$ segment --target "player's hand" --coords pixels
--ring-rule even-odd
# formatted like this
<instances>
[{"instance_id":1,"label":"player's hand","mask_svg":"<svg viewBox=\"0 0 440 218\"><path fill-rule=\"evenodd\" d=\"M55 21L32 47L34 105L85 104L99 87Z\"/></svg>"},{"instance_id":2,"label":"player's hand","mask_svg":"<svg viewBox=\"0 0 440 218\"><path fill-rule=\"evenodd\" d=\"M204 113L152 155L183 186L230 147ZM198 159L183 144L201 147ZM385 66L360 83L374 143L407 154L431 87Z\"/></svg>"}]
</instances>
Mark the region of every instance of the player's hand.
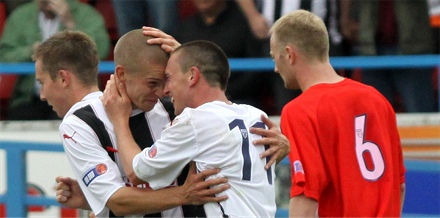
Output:
<instances>
[{"instance_id":1,"label":"player's hand","mask_svg":"<svg viewBox=\"0 0 440 218\"><path fill-rule=\"evenodd\" d=\"M156 28L143 26L145 27L142 27L144 36L145 35L155 37L155 38L147 40L147 43L152 44L157 44L161 45L161 48L168 53L170 53L174 50L181 45L180 43L171 36Z\"/></svg>"},{"instance_id":2,"label":"player's hand","mask_svg":"<svg viewBox=\"0 0 440 218\"><path fill-rule=\"evenodd\" d=\"M48 0L48 5L51 11L56 14L60 17L63 24L69 29L74 29L75 25L75 24L68 2L65 0Z\"/></svg>"},{"instance_id":3,"label":"player's hand","mask_svg":"<svg viewBox=\"0 0 440 218\"><path fill-rule=\"evenodd\" d=\"M114 126L118 126L120 124L128 125L128 121L132 110L131 101L128 96L126 90L125 84L118 79L118 76L112 74L106 84L103 96L101 96L101 100L103 103L107 114L110 120Z\"/></svg>"},{"instance_id":4,"label":"player's hand","mask_svg":"<svg viewBox=\"0 0 440 218\"><path fill-rule=\"evenodd\" d=\"M61 204L67 207L72 208L78 208L88 210L90 210L90 207L77 181L76 180L69 177L65 177L59 176L56 179L57 184L56 187L56 200Z\"/></svg>"},{"instance_id":5,"label":"player's hand","mask_svg":"<svg viewBox=\"0 0 440 218\"><path fill-rule=\"evenodd\" d=\"M182 197L187 204L199 205L211 202L218 202L226 200L228 197L224 195L216 197L215 194L219 194L224 191L230 188L230 186L227 182L227 178L214 178L204 181L208 177L214 175L220 172L220 169L210 169L202 171L197 174L195 164L195 163L191 161L188 175L184 185L180 187L183 188Z\"/></svg>"},{"instance_id":6,"label":"player's hand","mask_svg":"<svg viewBox=\"0 0 440 218\"><path fill-rule=\"evenodd\" d=\"M253 141L254 145L267 145L271 146L264 152L259 156L262 158L269 156L271 157L269 161L264 168L268 169L274 162L279 163L282 159L286 157L290 151L290 144L286 136L283 135L276 124L266 116L262 115L261 118L264 123L268 126L268 129L258 128L251 127L250 130L251 133L256 134L263 136L263 138Z\"/></svg>"}]
</instances>

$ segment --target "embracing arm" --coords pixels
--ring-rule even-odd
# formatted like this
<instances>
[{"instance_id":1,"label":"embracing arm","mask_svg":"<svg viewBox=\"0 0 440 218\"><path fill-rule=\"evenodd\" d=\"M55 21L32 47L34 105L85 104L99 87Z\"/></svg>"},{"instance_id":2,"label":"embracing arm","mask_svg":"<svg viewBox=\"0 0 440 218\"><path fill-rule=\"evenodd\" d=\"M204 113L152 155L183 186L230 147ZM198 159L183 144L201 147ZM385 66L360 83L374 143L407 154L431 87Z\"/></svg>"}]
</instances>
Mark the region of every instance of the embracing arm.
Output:
<instances>
[{"instance_id":1,"label":"embracing arm","mask_svg":"<svg viewBox=\"0 0 440 218\"><path fill-rule=\"evenodd\" d=\"M210 202L219 202L228 199L225 195L217 197L214 196L230 188L226 178L216 178L205 181L206 178L219 172L219 169L211 169L203 171L197 174L195 168L195 164L191 164L188 176L184 185L155 191L149 189L130 187L123 187L118 189L108 200L106 204L116 215L121 216L137 214L143 214L154 213L169 209L181 205L185 205L189 204L198 205ZM57 177L56 196L57 201L63 205L72 208L90 209L90 208L76 180L66 177Z\"/></svg>"},{"instance_id":2,"label":"embracing arm","mask_svg":"<svg viewBox=\"0 0 440 218\"><path fill-rule=\"evenodd\" d=\"M139 188L125 187L118 190L108 201L107 205L115 214L120 216L125 215L136 214L155 213L176 207L176 206L192 204L197 205L204 204L210 202L218 202L226 200L228 196L221 196L217 197L214 195L224 191L230 187L229 184L224 184L228 180L225 178L216 178L205 181L206 178L219 172L219 169L211 169L196 173L195 164L193 163L190 168L188 176L183 186L172 187L153 191L150 189L143 189L139 192ZM222 184L224 185L217 186L217 185Z\"/></svg>"},{"instance_id":3,"label":"embracing arm","mask_svg":"<svg viewBox=\"0 0 440 218\"><path fill-rule=\"evenodd\" d=\"M119 82L116 75L111 75L110 80L107 81L106 87L103 95L101 99L104 105L107 114L114 127L114 131L117 139L118 149L118 153L121 159L124 171L131 182L135 185L139 184L146 183L137 177L133 169L133 159L141 150L133 138L129 125L129 119L132 109L130 100L127 95L124 83Z\"/></svg>"},{"instance_id":4,"label":"embracing arm","mask_svg":"<svg viewBox=\"0 0 440 218\"><path fill-rule=\"evenodd\" d=\"M262 115L261 118L263 122L267 125L268 129L258 128L251 128L250 131L251 133L256 134L263 136L263 138L253 141L254 145L268 145L271 147L261 154L261 159L271 155L270 161L265 165L267 170L274 162L278 163L286 157L290 151L290 145L289 141L286 136L283 135L276 124L274 122L264 115Z\"/></svg>"}]
</instances>

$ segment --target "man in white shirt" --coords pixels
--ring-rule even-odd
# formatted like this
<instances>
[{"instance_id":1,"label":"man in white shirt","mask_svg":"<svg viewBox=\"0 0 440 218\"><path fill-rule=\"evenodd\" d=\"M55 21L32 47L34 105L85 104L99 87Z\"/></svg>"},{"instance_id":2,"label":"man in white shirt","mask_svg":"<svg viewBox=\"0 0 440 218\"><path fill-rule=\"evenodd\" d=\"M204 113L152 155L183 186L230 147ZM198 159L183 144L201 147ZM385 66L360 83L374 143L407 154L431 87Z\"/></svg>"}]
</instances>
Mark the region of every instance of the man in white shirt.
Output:
<instances>
[{"instance_id":1,"label":"man in white shirt","mask_svg":"<svg viewBox=\"0 0 440 218\"><path fill-rule=\"evenodd\" d=\"M36 79L41 85L40 99L46 101L51 105L58 116L64 118L59 130L67 156L79 185L87 198L88 203L84 201L69 201L64 205L93 210L97 217L121 216L125 215L148 214L164 211L163 215L167 216L182 217L185 211L180 205L197 204L213 201L224 200L224 198L212 198L208 196L228 187L223 185L218 189L208 189L213 193L209 193L204 189L215 183L219 184L224 183L225 179L209 182L202 182L206 176L217 172L207 170L207 174L199 176L191 172L186 184L159 191L154 191L148 188L130 187L126 187L130 183L126 178L119 161L115 136L112 131L113 127L106 117L104 108L99 98L103 93L98 90L97 77L99 60L96 45L85 33L74 31L63 31L54 35L40 45L34 54L36 73ZM157 100L161 95L164 69L169 56L157 45L150 45L146 43L146 39L141 30L137 30L126 37L128 41L136 39L137 46L131 47L132 53L142 53L138 57L140 61L117 65L122 63L117 60L116 71L121 73L127 84L131 84L130 92L135 88L143 88L142 95L133 95L133 104L139 110L132 113L140 114L147 119L154 115L156 121L151 124L153 136L159 137L154 129L159 129L170 120L168 113L161 108L162 104ZM122 40L116 47L126 48L128 44ZM119 58L127 53L121 54L117 48L115 55ZM153 73L157 66L162 66L160 73ZM151 86L144 87L145 82ZM144 115L140 110L148 112ZM108 139L102 141L101 136Z\"/></svg>"},{"instance_id":2,"label":"man in white shirt","mask_svg":"<svg viewBox=\"0 0 440 218\"><path fill-rule=\"evenodd\" d=\"M228 199L218 203L208 203L204 205L205 215L209 217L274 217L276 209L275 200L274 175L274 166L267 166L268 157L261 158L260 154L269 146L252 146L252 142L257 139L262 140L261 136L251 133L256 129L265 128L263 121L267 121L267 115L262 111L251 106L235 104L228 100L225 93L230 70L227 58L223 51L216 45L207 41L200 40L183 44L172 52L165 71L166 77L164 93L171 97L177 117L164 129L161 136L151 148L141 151L133 138L129 127L128 118L131 112L131 103L124 88L128 85L114 77L108 82L103 98L104 104L109 117L113 124L119 147L118 152L122 160L124 168L131 181L147 181L153 189L163 189L176 178L183 166L191 161L195 162L198 171L215 168L222 168L221 172L211 178L226 176L231 188L216 196L228 195Z\"/></svg>"}]
</instances>

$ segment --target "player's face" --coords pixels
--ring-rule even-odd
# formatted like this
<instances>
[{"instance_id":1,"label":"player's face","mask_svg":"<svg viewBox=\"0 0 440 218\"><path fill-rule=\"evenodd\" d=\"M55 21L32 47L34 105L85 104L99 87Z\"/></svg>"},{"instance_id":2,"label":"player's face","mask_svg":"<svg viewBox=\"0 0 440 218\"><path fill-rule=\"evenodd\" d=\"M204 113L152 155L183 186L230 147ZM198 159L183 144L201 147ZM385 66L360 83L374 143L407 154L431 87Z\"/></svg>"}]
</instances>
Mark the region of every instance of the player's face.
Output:
<instances>
[{"instance_id":1,"label":"player's face","mask_svg":"<svg viewBox=\"0 0 440 218\"><path fill-rule=\"evenodd\" d=\"M279 43L275 40L275 37L271 37L270 44L270 53L275 63L275 67L274 69L275 73L281 74L280 75L282 79L283 79L285 88L290 89L296 89L300 88L296 80L294 72L289 68L290 64L290 60L288 57L289 55L285 49L281 49L283 48L277 44Z\"/></svg>"},{"instance_id":2,"label":"player's face","mask_svg":"<svg viewBox=\"0 0 440 218\"><path fill-rule=\"evenodd\" d=\"M125 81L127 93L132 102L134 109L140 109L143 111L149 111L153 109L159 98L163 96L164 75L165 66L161 65L155 65L149 64L148 67L144 67L145 72L131 72L125 74Z\"/></svg>"},{"instance_id":3,"label":"player's face","mask_svg":"<svg viewBox=\"0 0 440 218\"><path fill-rule=\"evenodd\" d=\"M53 4L52 1L54 0L36 0L36 2L38 6L39 10L43 12L47 18L52 19L56 17L56 14L53 8Z\"/></svg>"},{"instance_id":4,"label":"player's face","mask_svg":"<svg viewBox=\"0 0 440 218\"><path fill-rule=\"evenodd\" d=\"M36 79L40 86L40 99L43 101L47 101L48 103L61 119L65 115L71 106L66 99L68 99L67 93L65 92L64 85L62 80L59 76L53 81L48 72L43 72L43 64L41 60L37 60L35 66L36 74Z\"/></svg>"},{"instance_id":5,"label":"player's face","mask_svg":"<svg viewBox=\"0 0 440 218\"><path fill-rule=\"evenodd\" d=\"M170 96L174 106L175 112L174 110L175 115L179 115L186 108L184 107L189 107L190 97L188 94L189 93L188 86L188 76L191 75L187 72L182 72L179 62L177 60L179 54L173 54L170 58L167 65L165 72L165 81L164 94ZM199 93L202 94L204 93Z\"/></svg>"}]
</instances>

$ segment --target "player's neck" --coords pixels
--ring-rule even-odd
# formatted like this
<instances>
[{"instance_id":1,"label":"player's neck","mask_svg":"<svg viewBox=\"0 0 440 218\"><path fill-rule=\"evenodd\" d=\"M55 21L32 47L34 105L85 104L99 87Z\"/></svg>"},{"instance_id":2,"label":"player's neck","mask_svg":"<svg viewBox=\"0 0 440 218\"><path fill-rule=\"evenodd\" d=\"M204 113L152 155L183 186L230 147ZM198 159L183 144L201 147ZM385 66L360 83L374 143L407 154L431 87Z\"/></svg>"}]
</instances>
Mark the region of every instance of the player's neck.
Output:
<instances>
[{"instance_id":1,"label":"player's neck","mask_svg":"<svg viewBox=\"0 0 440 218\"><path fill-rule=\"evenodd\" d=\"M207 89L202 92L199 92L193 96L196 96L193 98L195 107L198 107L206 103L217 101L224 102L227 104L231 104L231 103L227 98L224 91L219 88L211 88Z\"/></svg>"},{"instance_id":2,"label":"player's neck","mask_svg":"<svg viewBox=\"0 0 440 218\"><path fill-rule=\"evenodd\" d=\"M304 69L299 71L301 75L298 75L298 80L300 87L303 92L312 86L315 85L319 84L324 83L330 84L339 82L343 80L344 78L338 75L331 65L329 65L331 64L327 62L325 63L313 65L308 65L304 66Z\"/></svg>"}]
</instances>

